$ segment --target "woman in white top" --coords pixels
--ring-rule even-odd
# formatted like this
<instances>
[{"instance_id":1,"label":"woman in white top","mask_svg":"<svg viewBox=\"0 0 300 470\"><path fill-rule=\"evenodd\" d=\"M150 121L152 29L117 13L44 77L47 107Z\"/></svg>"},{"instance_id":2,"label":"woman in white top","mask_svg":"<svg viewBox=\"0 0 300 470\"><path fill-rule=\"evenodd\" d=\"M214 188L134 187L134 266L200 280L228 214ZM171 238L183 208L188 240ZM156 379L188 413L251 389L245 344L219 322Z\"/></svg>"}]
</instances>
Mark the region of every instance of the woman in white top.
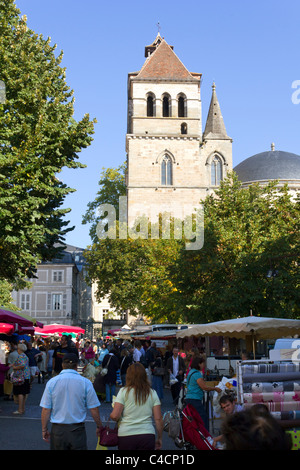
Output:
<instances>
[{"instance_id":1,"label":"woman in white top","mask_svg":"<svg viewBox=\"0 0 300 470\"><path fill-rule=\"evenodd\" d=\"M119 450L156 450L161 449L162 443L163 421L161 411L161 404L156 392L150 386L145 369L141 363L135 363L129 366L126 375L126 386L121 388L116 398L113 411L109 417L115 421L120 421L118 431L119 442L118 445ZM155 427L153 426L152 417L154 417ZM157 436L155 440L155 429L156 427Z\"/></svg>"}]
</instances>

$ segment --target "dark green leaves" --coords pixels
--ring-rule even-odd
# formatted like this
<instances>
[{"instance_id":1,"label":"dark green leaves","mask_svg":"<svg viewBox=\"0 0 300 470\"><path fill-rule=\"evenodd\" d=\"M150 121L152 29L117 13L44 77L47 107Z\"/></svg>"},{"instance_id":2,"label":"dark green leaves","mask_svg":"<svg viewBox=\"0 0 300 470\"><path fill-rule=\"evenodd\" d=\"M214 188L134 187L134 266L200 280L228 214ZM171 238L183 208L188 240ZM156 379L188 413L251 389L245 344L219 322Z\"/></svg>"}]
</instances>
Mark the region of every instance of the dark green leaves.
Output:
<instances>
[{"instance_id":1,"label":"dark green leaves","mask_svg":"<svg viewBox=\"0 0 300 470\"><path fill-rule=\"evenodd\" d=\"M65 214L69 211L60 209L65 197L74 190L58 180L59 172L64 168L80 168L84 166L78 162L78 152L91 144L94 124L86 114L78 123L73 118L73 92L65 81L65 69L61 67L62 53L55 55L56 46L51 46L50 40L36 34L27 27L26 18L21 18L13 0L0 1L0 78L6 85L6 100L0 107L0 278L15 281L32 274L32 267L42 260L51 259L56 252L54 244L63 240L64 235L72 228L66 228Z\"/></svg>"}]
</instances>

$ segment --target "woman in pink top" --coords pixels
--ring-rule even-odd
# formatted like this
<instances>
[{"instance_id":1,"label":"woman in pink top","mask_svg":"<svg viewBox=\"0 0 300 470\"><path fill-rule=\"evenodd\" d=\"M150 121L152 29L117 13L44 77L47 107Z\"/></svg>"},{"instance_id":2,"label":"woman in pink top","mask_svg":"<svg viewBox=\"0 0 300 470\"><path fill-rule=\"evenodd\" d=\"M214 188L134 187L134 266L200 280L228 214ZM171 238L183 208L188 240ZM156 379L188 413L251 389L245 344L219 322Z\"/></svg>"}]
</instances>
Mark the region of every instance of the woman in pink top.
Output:
<instances>
[{"instance_id":1,"label":"woman in pink top","mask_svg":"<svg viewBox=\"0 0 300 470\"><path fill-rule=\"evenodd\" d=\"M82 355L87 362L89 362L95 358L95 353L90 341L86 341L84 348L82 352Z\"/></svg>"},{"instance_id":2,"label":"woman in pink top","mask_svg":"<svg viewBox=\"0 0 300 470\"><path fill-rule=\"evenodd\" d=\"M198 348L194 347L195 348L192 348L189 355L190 357L190 359L186 374L186 377L191 369L191 365L194 358L195 357L201 356L200 355L200 353Z\"/></svg>"}]
</instances>

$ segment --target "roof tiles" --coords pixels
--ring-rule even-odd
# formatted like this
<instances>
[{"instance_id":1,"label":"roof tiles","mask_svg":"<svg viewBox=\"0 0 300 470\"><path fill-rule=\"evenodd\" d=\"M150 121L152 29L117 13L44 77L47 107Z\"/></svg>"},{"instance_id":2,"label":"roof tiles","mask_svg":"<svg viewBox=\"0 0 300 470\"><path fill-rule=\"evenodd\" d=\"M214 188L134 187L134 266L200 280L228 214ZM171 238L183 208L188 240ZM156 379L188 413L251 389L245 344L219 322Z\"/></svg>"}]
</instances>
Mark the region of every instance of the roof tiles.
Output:
<instances>
[{"instance_id":1,"label":"roof tiles","mask_svg":"<svg viewBox=\"0 0 300 470\"><path fill-rule=\"evenodd\" d=\"M190 80L197 80L186 68L174 52L171 46L168 45L166 41L163 38L162 40L153 53L148 57L136 78L139 79L147 79Z\"/></svg>"}]
</instances>

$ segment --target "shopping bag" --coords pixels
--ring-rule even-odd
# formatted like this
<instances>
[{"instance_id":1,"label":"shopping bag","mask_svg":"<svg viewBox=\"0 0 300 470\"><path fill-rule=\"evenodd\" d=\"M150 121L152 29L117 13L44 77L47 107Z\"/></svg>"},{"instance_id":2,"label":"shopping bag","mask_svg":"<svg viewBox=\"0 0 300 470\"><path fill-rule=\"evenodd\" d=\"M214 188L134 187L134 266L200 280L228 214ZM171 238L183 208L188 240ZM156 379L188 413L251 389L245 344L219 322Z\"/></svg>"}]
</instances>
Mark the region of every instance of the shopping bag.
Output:
<instances>
[{"instance_id":1,"label":"shopping bag","mask_svg":"<svg viewBox=\"0 0 300 470\"><path fill-rule=\"evenodd\" d=\"M100 443L100 439L98 437L97 447L96 445L96 450L108 450L108 448L104 446L103 447Z\"/></svg>"},{"instance_id":2,"label":"shopping bag","mask_svg":"<svg viewBox=\"0 0 300 470\"><path fill-rule=\"evenodd\" d=\"M13 385L11 381L7 379L4 380L3 389L4 395L10 395L12 393L13 389Z\"/></svg>"},{"instance_id":3,"label":"shopping bag","mask_svg":"<svg viewBox=\"0 0 300 470\"><path fill-rule=\"evenodd\" d=\"M103 376L107 375L108 371L108 367L111 360L111 357L110 357L107 363L106 367L102 368L101 373L100 371L101 376Z\"/></svg>"},{"instance_id":4,"label":"shopping bag","mask_svg":"<svg viewBox=\"0 0 300 470\"><path fill-rule=\"evenodd\" d=\"M170 376L169 381L170 386L171 386L178 382L178 381L174 375L174 374L170 372Z\"/></svg>"},{"instance_id":5,"label":"shopping bag","mask_svg":"<svg viewBox=\"0 0 300 470\"><path fill-rule=\"evenodd\" d=\"M102 368L101 373L100 371L101 376L103 376L107 375L108 371L108 369L106 368Z\"/></svg>"},{"instance_id":6,"label":"shopping bag","mask_svg":"<svg viewBox=\"0 0 300 470\"><path fill-rule=\"evenodd\" d=\"M22 370L17 370L12 372L10 377L13 384L14 385L21 385L25 382L25 378L24 371Z\"/></svg>"},{"instance_id":7,"label":"shopping bag","mask_svg":"<svg viewBox=\"0 0 300 470\"><path fill-rule=\"evenodd\" d=\"M179 414L173 411L169 411L165 413L164 413L163 417L164 427L163 429L168 432L169 437L170 437L175 440L178 436L180 432L180 419Z\"/></svg>"},{"instance_id":8,"label":"shopping bag","mask_svg":"<svg viewBox=\"0 0 300 470\"><path fill-rule=\"evenodd\" d=\"M118 427L116 426L115 428L111 428L108 426L102 426L100 429L99 443L103 446L108 447L114 447L118 445Z\"/></svg>"}]
</instances>

